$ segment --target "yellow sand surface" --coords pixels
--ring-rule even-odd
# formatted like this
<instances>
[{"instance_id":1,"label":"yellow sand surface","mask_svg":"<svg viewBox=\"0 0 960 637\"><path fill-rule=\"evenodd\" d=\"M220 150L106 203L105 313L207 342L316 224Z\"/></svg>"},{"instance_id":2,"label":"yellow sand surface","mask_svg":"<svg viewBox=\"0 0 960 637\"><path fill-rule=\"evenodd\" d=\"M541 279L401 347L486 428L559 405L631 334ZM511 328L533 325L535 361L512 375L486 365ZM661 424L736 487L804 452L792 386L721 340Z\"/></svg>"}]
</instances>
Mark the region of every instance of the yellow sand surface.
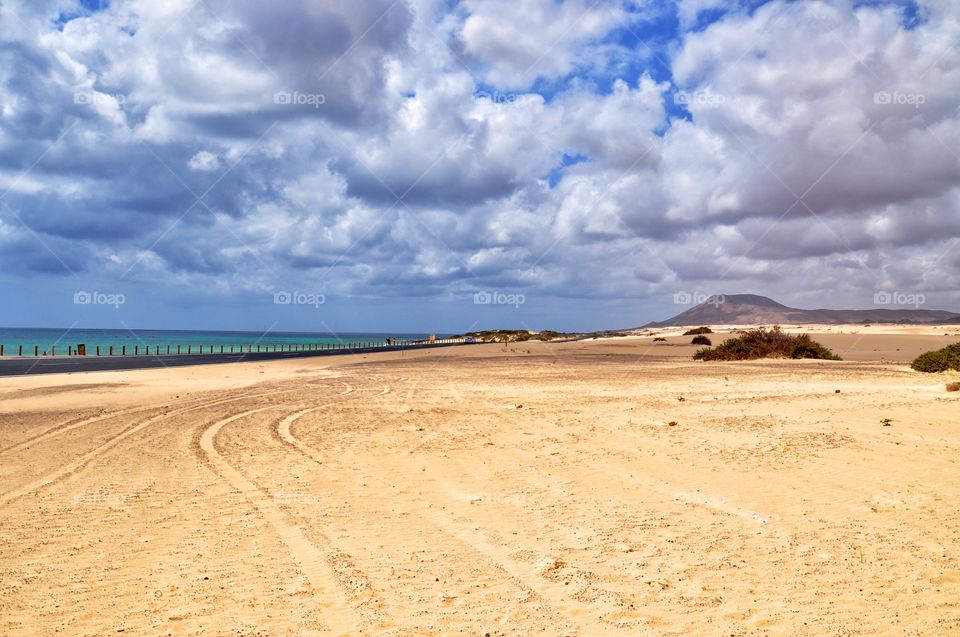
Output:
<instances>
[{"instance_id":1,"label":"yellow sand surface","mask_svg":"<svg viewBox=\"0 0 960 637\"><path fill-rule=\"evenodd\" d=\"M692 362L693 345L677 331L656 330L669 341L654 344L651 336L568 343L481 344L439 350L184 368L0 379L0 635L524 635L960 635L960 393L944 390L960 374L921 375L905 365L917 353L957 341L956 328L807 327L845 361Z\"/></svg>"}]
</instances>

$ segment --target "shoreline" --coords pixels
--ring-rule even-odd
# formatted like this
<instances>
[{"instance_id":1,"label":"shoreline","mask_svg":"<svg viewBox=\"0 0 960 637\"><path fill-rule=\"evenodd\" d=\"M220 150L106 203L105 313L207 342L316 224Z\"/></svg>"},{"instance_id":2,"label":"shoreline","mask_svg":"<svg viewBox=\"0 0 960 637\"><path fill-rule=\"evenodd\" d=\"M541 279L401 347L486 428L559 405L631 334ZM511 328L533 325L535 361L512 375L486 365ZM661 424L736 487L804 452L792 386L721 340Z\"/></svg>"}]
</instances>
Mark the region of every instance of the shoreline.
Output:
<instances>
[{"instance_id":1,"label":"shoreline","mask_svg":"<svg viewBox=\"0 0 960 637\"><path fill-rule=\"evenodd\" d=\"M0 379L28 375L72 374L94 372L183 367L357 354L367 354L472 344L465 342L446 343L439 342L400 345L300 351L253 352L122 356L9 356L0 357ZM806 333L840 355L845 361L870 362L905 365L924 352L940 348L960 340L960 329L956 326L941 326L881 324L868 328L859 324L829 325L781 326L786 333ZM598 344L602 347L630 343L643 344L642 357L657 360L669 359L690 360L699 346L690 344L691 337L682 335L685 331L700 326L680 326L614 336L588 336L572 339L513 341L476 341L472 343L517 348L533 346L557 347L580 344ZM715 345L739 331L759 327L752 325L715 325L710 335ZM667 338L666 342L652 342L654 338Z\"/></svg>"},{"instance_id":2,"label":"shoreline","mask_svg":"<svg viewBox=\"0 0 960 637\"><path fill-rule=\"evenodd\" d=\"M459 342L438 342L366 347L344 347L338 349L227 353L111 356L107 355L24 357L0 357L0 377L85 373L180 367L321 357L369 354L381 352L395 352L469 345L475 343Z\"/></svg>"}]
</instances>

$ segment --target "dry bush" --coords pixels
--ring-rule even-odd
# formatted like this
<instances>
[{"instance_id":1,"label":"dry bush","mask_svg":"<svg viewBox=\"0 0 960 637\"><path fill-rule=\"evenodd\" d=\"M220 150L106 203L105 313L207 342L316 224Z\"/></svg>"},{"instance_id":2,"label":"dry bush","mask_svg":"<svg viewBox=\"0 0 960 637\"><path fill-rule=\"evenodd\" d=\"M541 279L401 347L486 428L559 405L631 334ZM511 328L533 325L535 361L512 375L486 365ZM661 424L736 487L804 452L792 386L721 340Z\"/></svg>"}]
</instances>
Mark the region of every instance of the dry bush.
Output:
<instances>
[{"instance_id":1,"label":"dry bush","mask_svg":"<svg viewBox=\"0 0 960 637\"><path fill-rule=\"evenodd\" d=\"M808 334L791 335L783 332L778 325L772 329L760 328L744 332L740 337L728 339L714 348L699 349L692 357L697 360L719 361L748 360L766 358L778 358L840 360L832 351L811 339Z\"/></svg>"}]
</instances>

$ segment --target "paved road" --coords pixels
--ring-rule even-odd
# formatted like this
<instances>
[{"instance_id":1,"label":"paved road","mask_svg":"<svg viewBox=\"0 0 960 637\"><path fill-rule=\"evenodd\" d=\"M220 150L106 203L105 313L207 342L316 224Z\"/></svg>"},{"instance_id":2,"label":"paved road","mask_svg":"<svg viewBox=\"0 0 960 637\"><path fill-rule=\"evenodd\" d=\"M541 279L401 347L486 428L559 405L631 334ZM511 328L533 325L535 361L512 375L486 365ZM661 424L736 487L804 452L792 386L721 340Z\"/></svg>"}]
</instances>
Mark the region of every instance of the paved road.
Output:
<instances>
[{"instance_id":1,"label":"paved road","mask_svg":"<svg viewBox=\"0 0 960 637\"><path fill-rule=\"evenodd\" d=\"M0 363L0 376L16 376L42 374L121 370L198 365L259 361L324 356L330 356L457 346L465 343L428 344L391 347L381 347L355 348L351 350L327 350L319 351L212 354L130 356L94 356L1 358Z\"/></svg>"}]
</instances>

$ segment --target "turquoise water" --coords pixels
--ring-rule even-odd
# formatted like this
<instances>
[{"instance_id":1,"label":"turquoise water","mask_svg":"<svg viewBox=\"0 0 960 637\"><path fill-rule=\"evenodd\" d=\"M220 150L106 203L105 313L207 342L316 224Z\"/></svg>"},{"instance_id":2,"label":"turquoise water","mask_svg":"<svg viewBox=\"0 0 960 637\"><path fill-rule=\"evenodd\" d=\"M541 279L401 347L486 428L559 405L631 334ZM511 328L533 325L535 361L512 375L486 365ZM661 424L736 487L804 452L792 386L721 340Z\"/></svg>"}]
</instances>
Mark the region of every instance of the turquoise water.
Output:
<instances>
[{"instance_id":1,"label":"turquoise water","mask_svg":"<svg viewBox=\"0 0 960 637\"><path fill-rule=\"evenodd\" d=\"M180 347L181 353L197 353L201 345L206 353L213 347L215 352L219 352L222 345L227 353L232 345L239 352L251 347L254 352L259 345L264 351L319 345L346 344L367 345L384 344L387 338L406 340L426 339L426 334L397 333L393 334L363 333L319 333L211 331L78 329L0 328L0 342L4 347L4 356L18 356L22 345L24 356L33 356L36 347L39 354L52 354L54 346L57 355L66 355L69 347L75 351L78 344L84 344L88 355L94 355L99 345L102 354L107 354L113 345L115 354L120 354L124 346L128 355L133 354L136 347L142 355L147 345L153 354L158 346L164 354L169 345L172 354Z\"/></svg>"}]
</instances>

